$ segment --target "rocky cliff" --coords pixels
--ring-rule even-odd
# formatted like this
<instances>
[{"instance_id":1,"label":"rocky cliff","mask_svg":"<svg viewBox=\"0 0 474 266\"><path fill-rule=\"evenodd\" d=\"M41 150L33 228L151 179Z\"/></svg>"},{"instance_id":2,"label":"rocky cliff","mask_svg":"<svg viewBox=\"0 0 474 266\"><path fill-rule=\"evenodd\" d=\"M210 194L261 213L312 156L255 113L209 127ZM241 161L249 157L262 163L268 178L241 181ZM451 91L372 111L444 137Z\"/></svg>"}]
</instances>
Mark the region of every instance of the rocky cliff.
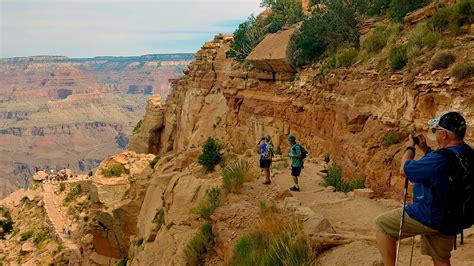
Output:
<instances>
[{"instance_id":1,"label":"rocky cliff","mask_svg":"<svg viewBox=\"0 0 474 266\"><path fill-rule=\"evenodd\" d=\"M138 57L101 57L81 59L49 56L22 58L0 59L0 141L1 145L0 166L0 198L20 187L28 187L31 175L38 169L52 169L71 168L78 171L89 171L97 166L101 160L112 154L119 152L127 146L128 136L132 134L132 130L143 115L147 97L154 94L166 99L169 89L168 79L180 77L186 64L194 57L190 54L150 55Z\"/></svg>"},{"instance_id":2,"label":"rocky cliff","mask_svg":"<svg viewBox=\"0 0 474 266\"><path fill-rule=\"evenodd\" d=\"M186 75L172 84L172 91L165 104L152 119L163 121L154 128L153 139L148 138L150 132L138 132L144 137L138 150L139 142L132 141L129 149L164 154L171 151L176 153L199 145L209 136L216 136L225 144L241 152L252 147L253 143L264 134L271 134L276 149L284 152L288 149L287 134L294 134L313 156L331 155L343 168L345 178L366 177L366 185L381 195L395 186L400 186L397 172L403 144L385 145L384 140L390 132L396 132L402 139L412 132L426 132L428 119L435 117L445 110L458 110L464 114L470 126L468 130L467 141L474 141L472 97L473 78L457 81L447 70L430 71L427 65L434 52L429 50L422 56L421 63L410 69L390 73L377 71L376 58L348 69L337 69L327 76L317 75L320 65L313 65L300 71L293 77L286 73L271 73L255 69L243 70L238 63L224 56L230 45L224 35L216 41L206 43L196 55L195 61L190 64ZM457 38L455 51L457 60L468 59L473 48L472 35ZM149 109L162 104L150 102ZM150 143L147 151L142 144L146 142ZM142 128L151 128L155 125L146 125Z\"/></svg>"}]
</instances>

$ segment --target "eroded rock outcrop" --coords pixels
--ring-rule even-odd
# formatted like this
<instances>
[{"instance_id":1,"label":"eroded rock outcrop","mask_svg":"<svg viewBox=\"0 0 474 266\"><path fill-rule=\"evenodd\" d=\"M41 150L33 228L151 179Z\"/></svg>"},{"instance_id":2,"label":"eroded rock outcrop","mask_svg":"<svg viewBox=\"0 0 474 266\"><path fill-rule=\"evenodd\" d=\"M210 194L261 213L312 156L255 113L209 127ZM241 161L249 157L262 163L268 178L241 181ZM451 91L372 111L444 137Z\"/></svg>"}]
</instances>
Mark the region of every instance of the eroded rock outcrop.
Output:
<instances>
[{"instance_id":1,"label":"eroded rock outcrop","mask_svg":"<svg viewBox=\"0 0 474 266\"><path fill-rule=\"evenodd\" d=\"M91 201L95 206L95 213L93 218L96 222L92 232L94 249L98 254L115 258L121 258L127 255L131 236L136 234L136 227L137 219L149 182L149 176L153 172L150 166L150 162L154 157L154 155L137 154L134 152L124 152L102 162L98 170L92 179L92 184L90 192Z\"/></svg>"},{"instance_id":2,"label":"eroded rock outcrop","mask_svg":"<svg viewBox=\"0 0 474 266\"><path fill-rule=\"evenodd\" d=\"M185 265L184 248L202 223L195 211L196 206L203 200L208 189L220 185L219 173L206 173L203 168L195 162L200 150L198 149L171 158L167 157L160 160L155 167L155 171L151 178L150 183L137 220L137 235L133 237L144 242L139 245L131 246L129 254L133 258L132 265Z\"/></svg>"}]
</instances>

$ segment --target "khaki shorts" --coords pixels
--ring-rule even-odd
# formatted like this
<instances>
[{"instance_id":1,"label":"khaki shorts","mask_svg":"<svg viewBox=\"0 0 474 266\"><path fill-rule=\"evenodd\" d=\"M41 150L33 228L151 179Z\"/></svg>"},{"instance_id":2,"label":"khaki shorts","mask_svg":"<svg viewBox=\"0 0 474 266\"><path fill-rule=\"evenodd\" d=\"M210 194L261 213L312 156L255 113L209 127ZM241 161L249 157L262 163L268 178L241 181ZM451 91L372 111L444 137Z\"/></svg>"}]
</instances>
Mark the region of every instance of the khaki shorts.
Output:
<instances>
[{"instance_id":1,"label":"khaki shorts","mask_svg":"<svg viewBox=\"0 0 474 266\"><path fill-rule=\"evenodd\" d=\"M401 239L408 238L417 235L421 235L421 254L430 256L435 260L447 263L451 257L451 253L454 243L454 236L446 236L433 229L426 226L412 218L405 212L405 216L403 225ZM381 230L383 232L393 240L398 240L402 210L402 207L379 215L376 219L376 224Z\"/></svg>"}]
</instances>

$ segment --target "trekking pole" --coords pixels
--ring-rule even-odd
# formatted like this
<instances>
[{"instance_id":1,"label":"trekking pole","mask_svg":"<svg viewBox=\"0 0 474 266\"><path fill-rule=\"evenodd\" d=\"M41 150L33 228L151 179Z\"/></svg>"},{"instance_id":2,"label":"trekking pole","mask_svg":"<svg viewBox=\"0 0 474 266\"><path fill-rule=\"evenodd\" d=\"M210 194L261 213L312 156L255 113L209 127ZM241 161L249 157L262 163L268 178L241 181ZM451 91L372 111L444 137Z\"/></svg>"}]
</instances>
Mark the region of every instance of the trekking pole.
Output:
<instances>
[{"instance_id":1,"label":"trekking pole","mask_svg":"<svg viewBox=\"0 0 474 266\"><path fill-rule=\"evenodd\" d=\"M402 232L403 222L404 222L405 210L407 196L408 186L408 178L406 178L405 181L404 198L403 202L402 213L401 217L399 233L397 246L396 257L395 265L398 265L399 260L400 246Z\"/></svg>"},{"instance_id":2,"label":"trekking pole","mask_svg":"<svg viewBox=\"0 0 474 266\"><path fill-rule=\"evenodd\" d=\"M413 236L412 239L412 243L410 257L410 261L409 265L412 266L412 262L414 249L415 240L415 236Z\"/></svg>"}]
</instances>

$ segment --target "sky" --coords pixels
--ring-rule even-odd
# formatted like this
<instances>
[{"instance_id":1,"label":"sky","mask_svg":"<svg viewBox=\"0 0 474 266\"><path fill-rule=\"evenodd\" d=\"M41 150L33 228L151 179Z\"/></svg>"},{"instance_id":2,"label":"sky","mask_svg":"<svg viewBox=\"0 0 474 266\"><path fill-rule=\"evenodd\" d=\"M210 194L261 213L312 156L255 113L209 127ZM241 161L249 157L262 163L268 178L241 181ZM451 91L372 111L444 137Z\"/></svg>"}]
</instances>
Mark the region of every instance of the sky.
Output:
<instances>
[{"instance_id":1,"label":"sky","mask_svg":"<svg viewBox=\"0 0 474 266\"><path fill-rule=\"evenodd\" d=\"M231 33L251 14L257 14L263 10L259 6L260 0L158 0L60 0L0 0L0 58L21 57L39 55L62 55L70 57L117 56L133 56L147 54L172 53L194 53L207 41L212 40L217 33Z\"/></svg>"}]
</instances>

